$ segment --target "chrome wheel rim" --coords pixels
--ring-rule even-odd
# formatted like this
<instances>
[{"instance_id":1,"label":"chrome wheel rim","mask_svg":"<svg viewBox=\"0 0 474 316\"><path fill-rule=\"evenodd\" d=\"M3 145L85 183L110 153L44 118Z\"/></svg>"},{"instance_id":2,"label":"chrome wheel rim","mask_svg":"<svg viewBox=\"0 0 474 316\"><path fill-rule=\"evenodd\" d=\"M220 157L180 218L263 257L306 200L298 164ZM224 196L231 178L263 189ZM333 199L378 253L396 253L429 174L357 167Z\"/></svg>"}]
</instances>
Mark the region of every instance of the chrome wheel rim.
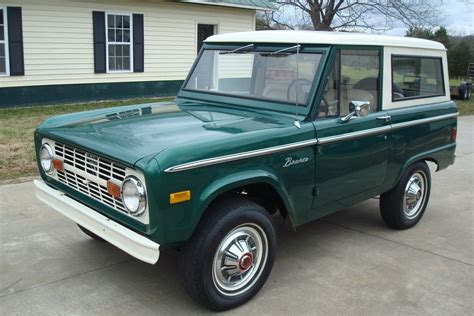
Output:
<instances>
[{"instance_id":1,"label":"chrome wheel rim","mask_svg":"<svg viewBox=\"0 0 474 316\"><path fill-rule=\"evenodd\" d=\"M404 213L407 219L412 219L417 217L420 212L423 208L427 189L427 180L426 175L423 171L418 171L410 177L405 189L404 200Z\"/></svg>"},{"instance_id":2,"label":"chrome wheel rim","mask_svg":"<svg viewBox=\"0 0 474 316\"><path fill-rule=\"evenodd\" d=\"M233 296L241 294L251 288L259 278L262 272L266 262L268 254L268 243L266 235L261 227L255 224L250 223L246 223L235 228L222 240L217 249L214 257L212 270L213 282L219 292L227 296Z\"/></svg>"}]
</instances>

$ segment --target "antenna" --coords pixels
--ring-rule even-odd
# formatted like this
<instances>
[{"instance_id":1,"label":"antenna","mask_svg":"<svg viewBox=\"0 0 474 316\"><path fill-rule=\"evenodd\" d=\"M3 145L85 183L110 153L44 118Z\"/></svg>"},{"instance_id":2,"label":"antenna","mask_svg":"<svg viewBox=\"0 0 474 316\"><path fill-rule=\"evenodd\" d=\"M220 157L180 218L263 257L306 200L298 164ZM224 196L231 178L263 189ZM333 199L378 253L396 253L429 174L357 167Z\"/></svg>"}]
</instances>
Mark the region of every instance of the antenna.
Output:
<instances>
[{"instance_id":1,"label":"antenna","mask_svg":"<svg viewBox=\"0 0 474 316\"><path fill-rule=\"evenodd\" d=\"M298 89L299 69L299 58L300 44L297 44L296 47L296 81L297 79L295 86L295 98L296 102L295 109L295 119L294 124L297 128L301 128L301 125L299 121L298 114L298 102L299 104L298 95Z\"/></svg>"}]
</instances>

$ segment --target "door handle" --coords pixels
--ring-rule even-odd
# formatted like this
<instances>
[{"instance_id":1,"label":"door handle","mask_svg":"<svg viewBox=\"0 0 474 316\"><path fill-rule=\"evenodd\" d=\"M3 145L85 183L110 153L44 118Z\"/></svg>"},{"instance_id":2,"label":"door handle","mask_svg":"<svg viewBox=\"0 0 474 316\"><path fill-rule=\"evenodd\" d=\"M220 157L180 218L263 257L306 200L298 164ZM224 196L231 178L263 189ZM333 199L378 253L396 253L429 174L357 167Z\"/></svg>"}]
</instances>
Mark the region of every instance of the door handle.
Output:
<instances>
[{"instance_id":1,"label":"door handle","mask_svg":"<svg viewBox=\"0 0 474 316\"><path fill-rule=\"evenodd\" d=\"M383 116L377 117L377 120L383 120L387 122L389 122L391 120L391 116L390 115L387 115Z\"/></svg>"}]
</instances>

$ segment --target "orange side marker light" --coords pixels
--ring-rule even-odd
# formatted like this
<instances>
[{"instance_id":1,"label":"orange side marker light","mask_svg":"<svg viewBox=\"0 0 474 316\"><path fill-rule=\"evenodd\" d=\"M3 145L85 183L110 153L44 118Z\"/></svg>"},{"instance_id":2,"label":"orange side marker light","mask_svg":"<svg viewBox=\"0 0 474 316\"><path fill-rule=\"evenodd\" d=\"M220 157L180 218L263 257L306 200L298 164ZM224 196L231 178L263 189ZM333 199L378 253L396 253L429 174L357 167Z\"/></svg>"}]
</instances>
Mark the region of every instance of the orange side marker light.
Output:
<instances>
[{"instance_id":1,"label":"orange side marker light","mask_svg":"<svg viewBox=\"0 0 474 316\"><path fill-rule=\"evenodd\" d=\"M170 204L174 204L182 202L189 201L191 198L191 193L188 189L187 191L184 191L173 193L170 194Z\"/></svg>"},{"instance_id":2,"label":"orange side marker light","mask_svg":"<svg viewBox=\"0 0 474 316\"><path fill-rule=\"evenodd\" d=\"M58 171L64 171L64 165L63 161L58 159L54 159L53 161L53 165L54 169L56 169Z\"/></svg>"},{"instance_id":3,"label":"orange side marker light","mask_svg":"<svg viewBox=\"0 0 474 316\"><path fill-rule=\"evenodd\" d=\"M107 190L110 195L116 198L120 198L121 196L121 190L120 186L116 184L110 180L108 180L107 183Z\"/></svg>"}]
</instances>

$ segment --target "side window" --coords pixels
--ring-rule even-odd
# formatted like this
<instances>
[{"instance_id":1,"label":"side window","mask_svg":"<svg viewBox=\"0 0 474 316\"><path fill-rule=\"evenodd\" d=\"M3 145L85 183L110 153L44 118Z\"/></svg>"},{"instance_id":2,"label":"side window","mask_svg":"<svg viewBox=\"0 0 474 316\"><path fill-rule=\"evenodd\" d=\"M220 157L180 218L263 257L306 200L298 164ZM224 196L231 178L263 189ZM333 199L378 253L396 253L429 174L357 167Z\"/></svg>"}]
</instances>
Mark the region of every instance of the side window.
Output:
<instances>
[{"instance_id":1,"label":"side window","mask_svg":"<svg viewBox=\"0 0 474 316\"><path fill-rule=\"evenodd\" d=\"M350 113L349 104L353 101L362 101L370 103L370 112L375 112L379 109L380 83L380 54L379 50L339 50L329 76L319 108L319 117L336 116L344 116Z\"/></svg>"},{"instance_id":2,"label":"side window","mask_svg":"<svg viewBox=\"0 0 474 316\"><path fill-rule=\"evenodd\" d=\"M416 98L420 98L445 95L442 68L442 58L407 56L392 56L392 101L399 101Z\"/></svg>"}]
</instances>

